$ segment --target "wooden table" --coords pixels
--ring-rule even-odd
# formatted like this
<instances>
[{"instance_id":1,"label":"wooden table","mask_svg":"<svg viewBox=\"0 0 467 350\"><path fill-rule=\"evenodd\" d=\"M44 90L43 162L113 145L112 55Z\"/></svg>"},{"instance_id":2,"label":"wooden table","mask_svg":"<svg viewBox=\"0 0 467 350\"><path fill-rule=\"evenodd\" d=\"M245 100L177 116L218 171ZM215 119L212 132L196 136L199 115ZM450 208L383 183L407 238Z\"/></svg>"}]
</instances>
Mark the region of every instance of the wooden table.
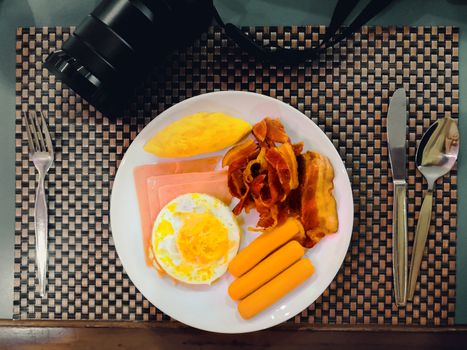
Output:
<instances>
[{"instance_id":1,"label":"wooden table","mask_svg":"<svg viewBox=\"0 0 467 350\"><path fill-rule=\"evenodd\" d=\"M0 349L80 349L145 349L253 349L298 349L309 348L315 350L344 348L348 350L356 349L360 350L389 349L464 349L467 339L467 326L443 328L351 326L315 326L298 329L282 325L265 331L236 335L229 335L204 332L176 323L118 322L52 321L0 321Z\"/></svg>"}]
</instances>

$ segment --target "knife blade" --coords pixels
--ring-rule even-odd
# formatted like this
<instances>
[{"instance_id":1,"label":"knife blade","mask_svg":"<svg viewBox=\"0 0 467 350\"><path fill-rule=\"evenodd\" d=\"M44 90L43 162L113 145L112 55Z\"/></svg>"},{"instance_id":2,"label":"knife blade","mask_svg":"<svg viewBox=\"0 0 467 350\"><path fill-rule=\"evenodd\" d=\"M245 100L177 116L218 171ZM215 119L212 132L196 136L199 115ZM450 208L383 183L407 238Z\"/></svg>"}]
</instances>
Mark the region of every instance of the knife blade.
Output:
<instances>
[{"instance_id":1,"label":"knife blade","mask_svg":"<svg viewBox=\"0 0 467 350\"><path fill-rule=\"evenodd\" d=\"M390 101L387 118L387 134L389 155L394 186L393 215L392 253L393 259L393 280L395 303L398 306L405 306L406 302L407 284L407 216L406 195L407 185L406 180L407 170L406 166L407 156L406 138L407 124L407 100L405 90L401 88L395 91Z\"/></svg>"},{"instance_id":2,"label":"knife blade","mask_svg":"<svg viewBox=\"0 0 467 350\"><path fill-rule=\"evenodd\" d=\"M407 172L406 163L406 140L407 118L407 102L405 90L401 88L394 92L389 105L387 121L387 133L390 161L394 180L405 180Z\"/></svg>"}]
</instances>

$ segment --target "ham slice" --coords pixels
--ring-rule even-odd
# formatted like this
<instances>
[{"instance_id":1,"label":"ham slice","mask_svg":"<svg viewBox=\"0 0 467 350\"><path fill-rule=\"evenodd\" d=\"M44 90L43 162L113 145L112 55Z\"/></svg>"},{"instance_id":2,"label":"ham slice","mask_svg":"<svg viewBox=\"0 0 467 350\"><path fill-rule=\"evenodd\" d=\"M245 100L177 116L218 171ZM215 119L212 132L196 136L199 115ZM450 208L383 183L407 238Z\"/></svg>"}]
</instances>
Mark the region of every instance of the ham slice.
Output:
<instances>
[{"instance_id":1,"label":"ham slice","mask_svg":"<svg viewBox=\"0 0 467 350\"><path fill-rule=\"evenodd\" d=\"M182 185L175 184L173 185L167 185L159 188L158 194L161 207L165 206L168 203L173 199L183 194L190 193L201 193L210 195L215 197L219 199L225 203L225 204L229 205L232 199L232 196L229 191L227 184L227 175L225 178L221 178L210 181L204 181L187 183Z\"/></svg>"},{"instance_id":2,"label":"ham slice","mask_svg":"<svg viewBox=\"0 0 467 350\"><path fill-rule=\"evenodd\" d=\"M141 228L143 237L143 242L146 262L148 266L152 266L152 262L148 255L148 249L153 225L155 217L154 218L150 211L147 184L147 179L154 176L182 173L198 172L213 171L220 159L220 157L209 157L200 159L172 162L152 164L135 167L133 171L136 190L140 213Z\"/></svg>"},{"instance_id":3,"label":"ham slice","mask_svg":"<svg viewBox=\"0 0 467 350\"><path fill-rule=\"evenodd\" d=\"M203 193L211 195L221 200L229 205L231 198L227 184L227 171L213 171L211 172L185 173L179 174L156 176L148 178L147 183L149 202L151 217L156 218L160 210L169 202L180 195L188 193Z\"/></svg>"}]
</instances>

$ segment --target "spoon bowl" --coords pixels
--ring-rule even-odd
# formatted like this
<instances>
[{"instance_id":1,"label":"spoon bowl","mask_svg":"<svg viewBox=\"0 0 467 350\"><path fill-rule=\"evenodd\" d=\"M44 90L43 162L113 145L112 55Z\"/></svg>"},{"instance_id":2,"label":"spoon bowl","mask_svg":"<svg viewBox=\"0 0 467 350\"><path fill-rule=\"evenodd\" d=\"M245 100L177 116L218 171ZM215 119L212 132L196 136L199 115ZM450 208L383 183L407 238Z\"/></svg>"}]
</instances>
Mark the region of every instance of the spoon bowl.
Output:
<instances>
[{"instance_id":1,"label":"spoon bowl","mask_svg":"<svg viewBox=\"0 0 467 350\"><path fill-rule=\"evenodd\" d=\"M423 175L427 181L427 191L424 198L420 212L416 230L410 268L408 286L408 300L412 302L414 294L427 237L430 226L431 216L433 201L433 191L436 180L448 173L454 165L457 159L459 151L459 133L456 121L450 117L446 117L433 123L423 135L416 154L416 164L418 169Z\"/></svg>"},{"instance_id":2,"label":"spoon bowl","mask_svg":"<svg viewBox=\"0 0 467 350\"><path fill-rule=\"evenodd\" d=\"M459 133L457 124L451 117L446 117L433 123L423 135L416 154L416 164L418 169L424 176L429 184L434 182L439 178L443 176L451 170L457 159L459 151Z\"/></svg>"}]
</instances>

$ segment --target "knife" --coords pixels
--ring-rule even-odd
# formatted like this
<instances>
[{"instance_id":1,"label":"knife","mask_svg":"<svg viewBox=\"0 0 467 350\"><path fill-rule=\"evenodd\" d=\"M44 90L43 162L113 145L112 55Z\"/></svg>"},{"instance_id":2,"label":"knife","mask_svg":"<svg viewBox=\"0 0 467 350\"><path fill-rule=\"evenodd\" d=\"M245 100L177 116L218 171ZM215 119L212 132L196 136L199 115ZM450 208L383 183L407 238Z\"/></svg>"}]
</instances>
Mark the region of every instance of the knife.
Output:
<instances>
[{"instance_id":1,"label":"knife","mask_svg":"<svg viewBox=\"0 0 467 350\"><path fill-rule=\"evenodd\" d=\"M401 88L395 91L390 101L387 119L387 134L390 162L392 171L394 187L393 214L393 232L392 239L393 245L392 249L393 265L393 281L395 300L396 306L405 306L406 302L407 284L407 222L406 190L407 188L406 177L407 173L406 162L407 157L406 150L407 109L407 101L405 89Z\"/></svg>"}]
</instances>

